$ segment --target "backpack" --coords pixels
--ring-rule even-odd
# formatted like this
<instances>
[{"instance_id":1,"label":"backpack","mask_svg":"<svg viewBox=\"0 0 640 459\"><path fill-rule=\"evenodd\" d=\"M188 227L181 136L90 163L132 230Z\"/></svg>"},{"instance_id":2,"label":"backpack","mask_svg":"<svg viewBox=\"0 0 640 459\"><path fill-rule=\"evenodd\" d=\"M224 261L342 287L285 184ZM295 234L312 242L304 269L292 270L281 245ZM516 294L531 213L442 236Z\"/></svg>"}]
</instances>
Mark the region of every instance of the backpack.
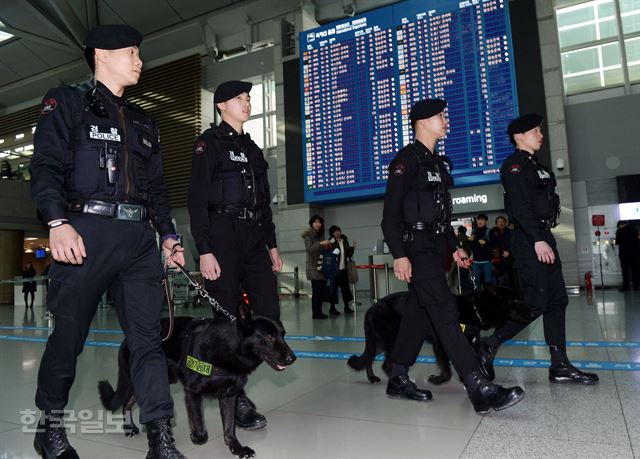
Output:
<instances>
[{"instance_id":1,"label":"backpack","mask_svg":"<svg viewBox=\"0 0 640 459\"><path fill-rule=\"evenodd\" d=\"M324 249L319 257L318 264L319 265L318 269L322 272L326 279L332 279L338 276L339 272L338 268L338 264L339 249L333 249L335 250L328 249ZM333 253L337 250L338 253Z\"/></svg>"}]
</instances>

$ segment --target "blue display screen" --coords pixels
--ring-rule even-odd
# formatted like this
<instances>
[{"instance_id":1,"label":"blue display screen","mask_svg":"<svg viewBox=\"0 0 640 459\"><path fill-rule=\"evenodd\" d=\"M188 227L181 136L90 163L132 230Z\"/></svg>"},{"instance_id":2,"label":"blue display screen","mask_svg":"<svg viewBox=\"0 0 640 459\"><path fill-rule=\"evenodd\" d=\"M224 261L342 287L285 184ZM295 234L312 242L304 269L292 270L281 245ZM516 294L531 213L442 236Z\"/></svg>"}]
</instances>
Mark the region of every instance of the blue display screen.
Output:
<instances>
[{"instance_id":1,"label":"blue display screen","mask_svg":"<svg viewBox=\"0 0 640 459\"><path fill-rule=\"evenodd\" d=\"M453 163L453 173L457 187L498 182L501 162L514 151L506 134L507 124L518 115L517 95L507 0L410 0L300 33L303 166L306 202L331 202L382 196L385 192L388 165L401 147L413 141L413 133L408 118L409 111L414 102L427 98L443 98L448 101L449 133L438 145L438 153L447 155Z\"/></svg>"}]
</instances>

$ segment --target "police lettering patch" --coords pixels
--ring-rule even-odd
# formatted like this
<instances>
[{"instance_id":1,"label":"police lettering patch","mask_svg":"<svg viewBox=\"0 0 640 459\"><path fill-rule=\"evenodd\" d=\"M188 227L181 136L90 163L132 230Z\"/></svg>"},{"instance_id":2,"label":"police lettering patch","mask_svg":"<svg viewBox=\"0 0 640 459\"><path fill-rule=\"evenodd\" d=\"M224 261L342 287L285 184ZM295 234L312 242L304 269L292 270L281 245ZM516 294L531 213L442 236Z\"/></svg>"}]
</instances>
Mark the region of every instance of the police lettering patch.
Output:
<instances>
[{"instance_id":1,"label":"police lettering patch","mask_svg":"<svg viewBox=\"0 0 640 459\"><path fill-rule=\"evenodd\" d=\"M537 171L540 179L548 179L550 178L550 174L547 171L543 170L539 170Z\"/></svg>"},{"instance_id":2,"label":"police lettering patch","mask_svg":"<svg viewBox=\"0 0 640 459\"><path fill-rule=\"evenodd\" d=\"M230 159L231 161L247 163L248 162L248 158L246 157L244 152L241 152L240 155L236 155L234 151L229 151Z\"/></svg>"},{"instance_id":3,"label":"police lettering patch","mask_svg":"<svg viewBox=\"0 0 640 459\"><path fill-rule=\"evenodd\" d=\"M199 141L195 144L194 149L194 153L197 155L201 154L206 150L207 146L207 142L203 141Z\"/></svg>"},{"instance_id":4,"label":"police lettering patch","mask_svg":"<svg viewBox=\"0 0 640 459\"><path fill-rule=\"evenodd\" d=\"M395 165L393 172L394 175L399 176L403 175L405 173L406 169L404 165L405 164L399 163Z\"/></svg>"},{"instance_id":5,"label":"police lettering patch","mask_svg":"<svg viewBox=\"0 0 640 459\"><path fill-rule=\"evenodd\" d=\"M42 107L41 112L42 115L46 115L54 111L57 107L57 102L55 99L51 98L46 100L45 100Z\"/></svg>"},{"instance_id":6,"label":"police lettering patch","mask_svg":"<svg viewBox=\"0 0 640 459\"><path fill-rule=\"evenodd\" d=\"M509 171L512 174L517 174L521 172L521 166L518 164L512 164Z\"/></svg>"},{"instance_id":7,"label":"police lettering patch","mask_svg":"<svg viewBox=\"0 0 640 459\"><path fill-rule=\"evenodd\" d=\"M90 125L89 134L89 138L97 140L111 141L116 142L121 142L121 138L119 134L117 128L110 128L110 132L100 132L98 125Z\"/></svg>"}]
</instances>

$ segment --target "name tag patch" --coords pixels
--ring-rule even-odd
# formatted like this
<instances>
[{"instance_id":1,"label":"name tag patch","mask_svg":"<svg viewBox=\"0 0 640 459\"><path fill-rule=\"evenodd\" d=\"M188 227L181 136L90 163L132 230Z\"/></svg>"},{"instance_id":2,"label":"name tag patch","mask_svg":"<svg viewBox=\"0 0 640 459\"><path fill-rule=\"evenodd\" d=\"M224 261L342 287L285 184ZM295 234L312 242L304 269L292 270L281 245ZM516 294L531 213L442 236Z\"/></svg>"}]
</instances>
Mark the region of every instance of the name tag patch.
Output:
<instances>
[{"instance_id":1,"label":"name tag patch","mask_svg":"<svg viewBox=\"0 0 640 459\"><path fill-rule=\"evenodd\" d=\"M547 171L543 170L538 170L538 175L540 179L550 179L551 177L549 173Z\"/></svg>"},{"instance_id":2,"label":"name tag patch","mask_svg":"<svg viewBox=\"0 0 640 459\"><path fill-rule=\"evenodd\" d=\"M118 133L118 128L110 128L110 132L100 132L98 125L90 125L89 138L97 140L111 141L116 142L121 142L121 137Z\"/></svg>"},{"instance_id":3,"label":"name tag patch","mask_svg":"<svg viewBox=\"0 0 640 459\"><path fill-rule=\"evenodd\" d=\"M234 151L229 151L229 156L231 161L239 162L248 163L248 159L242 151L240 155L236 155Z\"/></svg>"},{"instance_id":4,"label":"name tag patch","mask_svg":"<svg viewBox=\"0 0 640 459\"><path fill-rule=\"evenodd\" d=\"M437 172L435 172L427 171L427 180L430 182L440 182L442 181L439 173Z\"/></svg>"},{"instance_id":5,"label":"name tag patch","mask_svg":"<svg viewBox=\"0 0 640 459\"><path fill-rule=\"evenodd\" d=\"M210 376L213 368L213 365L195 358L194 356L187 355L186 364L187 368L197 373L201 374L205 376Z\"/></svg>"}]
</instances>

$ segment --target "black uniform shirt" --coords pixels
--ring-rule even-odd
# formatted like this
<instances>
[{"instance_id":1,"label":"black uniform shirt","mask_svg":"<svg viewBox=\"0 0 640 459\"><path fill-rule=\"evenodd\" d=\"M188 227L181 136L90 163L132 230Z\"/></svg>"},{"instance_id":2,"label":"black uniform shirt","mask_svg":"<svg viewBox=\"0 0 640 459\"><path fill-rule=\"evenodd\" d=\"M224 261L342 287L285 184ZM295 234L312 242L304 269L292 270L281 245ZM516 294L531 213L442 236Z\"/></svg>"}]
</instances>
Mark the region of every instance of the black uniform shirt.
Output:
<instances>
[{"instance_id":1,"label":"black uniform shirt","mask_svg":"<svg viewBox=\"0 0 640 459\"><path fill-rule=\"evenodd\" d=\"M209 211L220 211L230 206L258 211L258 222L265 233L269 250L276 247L275 227L270 206L270 192L268 180L268 164L260 148L253 142L248 134L239 134L227 123L223 121L217 126L213 125L201 134L194 144L192 159L192 169L188 199L188 204L191 226L191 231L200 254L212 253L209 240L216 228L210 228Z\"/></svg>"},{"instance_id":2,"label":"black uniform shirt","mask_svg":"<svg viewBox=\"0 0 640 459\"><path fill-rule=\"evenodd\" d=\"M556 182L554 173L537 162L534 155L522 150L517 150L508 157L500 168L500 175L505 193L505 207L511 221L517 224L531 243L546 240L545 236L550 233L548 222L555 222L559 212L559 199L555 191Z\"/></svg>"},{"instance_id":3,"label":"black uniform shirt","mask_svg":"<svg viewBox=\"0 0 640 459\"><path fill-rule=\"evenodd\" d=\"M106 86L98 82L94 91L65 86L52 89L45 96L34 138L34 154L30 163L31 183L31 195L46 221L65 218L69 201L93 199L115 202L128 202L146 205L149 209L159 234L163 235L176 233L171 219L169 199L163 175L158 130L154 120L139 107L111 93ZM110 181L107 165L115 167Z\"/></svg>"},{"instance_id":4,"label":"black uniform shirt","mask_svg":"<svg viewBox=\"0 0 640 459\"><path fill-rule=\"evenodd\" d=\"M390 164L383 212L382 231L394 259L406 257L407 253L403 240L403 234L407 227L419 221L429 224L437 223L450 226L447 232L449 249L456 250L458 242L450 225L452 206L451 198L447 190L454 183L450 173L451 169L449 160L442 156L435 155L417 139L413 144L408 145L401 150Z\"/></svg>"}]
</instances>

